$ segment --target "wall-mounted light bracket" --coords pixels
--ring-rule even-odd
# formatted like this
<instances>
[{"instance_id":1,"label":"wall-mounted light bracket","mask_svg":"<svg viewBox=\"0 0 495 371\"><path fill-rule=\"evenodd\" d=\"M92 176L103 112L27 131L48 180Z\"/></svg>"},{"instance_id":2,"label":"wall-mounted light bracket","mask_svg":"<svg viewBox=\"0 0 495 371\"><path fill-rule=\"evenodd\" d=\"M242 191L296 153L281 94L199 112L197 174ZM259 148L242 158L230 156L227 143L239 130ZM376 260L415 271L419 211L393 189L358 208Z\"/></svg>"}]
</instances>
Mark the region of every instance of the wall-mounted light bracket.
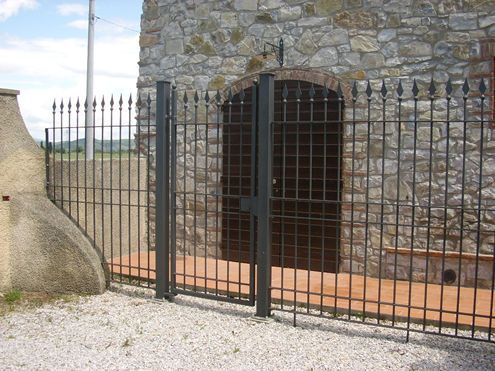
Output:
<instances>
[{"instance_id":1,"label":"wall-mounted light bracket","mask_svg":"<svg viewBox=\"0 0 495 371\"><path fill-rule=\"evenodd\" d=\"M264 47L262 53L255 56L256 57L264 59L271 59L276 58L280 66L282 67L284 63L284 43L282 38L281 38L278 46L274 44L267 42L264 43Z\"/></svg>"}]
</instances>

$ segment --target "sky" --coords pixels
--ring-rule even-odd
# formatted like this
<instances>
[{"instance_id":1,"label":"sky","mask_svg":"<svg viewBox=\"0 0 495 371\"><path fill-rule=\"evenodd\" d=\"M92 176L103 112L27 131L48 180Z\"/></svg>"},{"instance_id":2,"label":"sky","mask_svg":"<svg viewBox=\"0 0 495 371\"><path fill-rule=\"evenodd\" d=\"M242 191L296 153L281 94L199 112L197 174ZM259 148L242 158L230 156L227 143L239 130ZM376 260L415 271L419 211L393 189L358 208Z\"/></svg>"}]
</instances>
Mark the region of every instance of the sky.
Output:
<instances>
[{"instance_id":1,"label":"sky","mask_svg":"<svg viewBox=\"0 0 495 371\"><path fill-rule=\"evenodd\" d=\"M44 139L44 128L52 125L52 107L54 98L58 105L63 98L65 104L70 97L74 103L78 96L83 103L86 92L87 36L89 0L0 0L0 88L20 90L18 99L22 116L27 127L34 139ZM95 25L94 62L94 93L99 102L104 95L106 101L110 101L110 95L135 96L138 73L140 20L142 0L95 0L95 14L98 18Z\"/></svg>"}]
</instances>

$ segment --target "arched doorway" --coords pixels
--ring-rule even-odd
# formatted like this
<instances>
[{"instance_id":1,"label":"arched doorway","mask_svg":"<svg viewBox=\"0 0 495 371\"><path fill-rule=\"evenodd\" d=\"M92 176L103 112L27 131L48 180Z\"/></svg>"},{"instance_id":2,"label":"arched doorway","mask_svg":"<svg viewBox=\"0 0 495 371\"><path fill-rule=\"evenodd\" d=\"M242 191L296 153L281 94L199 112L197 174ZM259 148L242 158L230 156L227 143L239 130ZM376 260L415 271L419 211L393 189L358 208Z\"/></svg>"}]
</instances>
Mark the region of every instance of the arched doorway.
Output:
<instances>
[{"instance_id":1,"label":"arched doorway","mask_svg":"<svg viewBox=\"0 0 495 371\"><path fill-rule=\"evenodd\" d=\"M331 272L338 271L338 254L340 238L340 205L342 186L342 128L343 106L335 92L313 83L297 80L276 80L275 85L273 140L272 243L272 265ZM231 261L250 262L250 215L240 213L240 197L249 197L252 185L251 130L252 118L251 89L245 89L236 94L223 108L224 121L222 136L223 159L222 194L222 258Z\"/></svg>"}]
</instances>

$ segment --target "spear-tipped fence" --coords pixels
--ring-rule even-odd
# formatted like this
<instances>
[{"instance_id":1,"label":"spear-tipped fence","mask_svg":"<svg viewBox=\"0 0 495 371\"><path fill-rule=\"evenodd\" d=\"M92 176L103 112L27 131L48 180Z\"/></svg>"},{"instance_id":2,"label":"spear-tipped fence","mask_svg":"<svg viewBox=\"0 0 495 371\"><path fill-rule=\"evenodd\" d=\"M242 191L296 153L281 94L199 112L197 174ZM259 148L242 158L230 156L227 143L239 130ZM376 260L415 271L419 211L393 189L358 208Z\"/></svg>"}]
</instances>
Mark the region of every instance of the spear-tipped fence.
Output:
<instances>
[{"instance_id":1,"label":"spear-tipped fence","mask_svg":"<svg viewBox=\"0 0 495 371\"><path fill-rule=\"evenodd\" d=\"M150 258L154 237L154 225L150 216L154 214L153 204L154 196L153 189L154 181L153 164L154 158L149 149L154 147L155 128L150 118L151 112L151 98L142 99L139 95L135 103L130 95L126 103L121 95L116 103L112 95L108 104L103 97L98 105L96 97L90 106L87 101L81 106L79 98L74 107L70 99L66 107L62 99L58 105L54 100L53 107L53 126L46 129L46 142L50 144L47 151L47 193L52 200L74 220L87 235L101 254L102 260L109 269L111 279L149 285L155 279L154 264ZM93 115L93 141L94 155L92 159L86 158L85 124L87 115Z\"/></svg>"},{"instance_id":2,"label":"spear-tipped fence","mask_svg":"<svg viewBox=\"0 0 495 371\"><path fill-rule=\"evenodd\" d=\"M322 316L422 332L492 341L495 279L495 156L493 112L484 80L438 83L431 81L376 81L347 83L331 80L323 86L300 81L275 81L264 75L261 84L242 89L211 92L183 91L169 86L156 109L163 117L156 121L170 126L155 140L155 103L149 98L105 103L53 105L53 127L47 130L47 191L50 197L77 222L94 242L113 273L113 278L148 286L157 278L157 295L189 294L253 305L257 294L257 312L260 316L278 310L299 314ZM83 117L89 113L95 118L95 159L87 160L84 155ZM169 250L158 251L159 263L155 269L154 237L163 228L159 249L170 241ZM161 227L155 231L155 218Z\"/></svg>"}]
</instances>

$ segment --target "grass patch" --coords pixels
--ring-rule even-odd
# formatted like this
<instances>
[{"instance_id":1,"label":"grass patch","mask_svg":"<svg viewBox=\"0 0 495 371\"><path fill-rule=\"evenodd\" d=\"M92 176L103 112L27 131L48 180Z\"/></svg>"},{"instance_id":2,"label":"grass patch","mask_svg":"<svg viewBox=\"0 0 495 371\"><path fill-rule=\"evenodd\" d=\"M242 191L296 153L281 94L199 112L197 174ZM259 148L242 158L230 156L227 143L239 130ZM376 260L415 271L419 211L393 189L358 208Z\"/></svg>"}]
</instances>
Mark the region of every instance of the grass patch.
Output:
<instances>
[{"instance_id":1,"label":"grass patch","mask_svg":"<svg viewBox=\"0 0 495 371\"><path fill-rule=\"evenodd\" d=\"M4 300L10 305L14 305L15 303L21 299L21 291L16 289L15 289L8 292L3 295Z\"/></svg>"},{"instance_id":2,"label":"grass patch","mask_svg":"<svg viewBox=\"0 0 495 371\"><path fill-rule=\"evenodd\" d=\"M53 303L61 300L66 303L76 301L79 299L79 295L70 295L53 293L33 292L26 292L18 290L11 290L0 295L0 315L4 315L9 312L16 310L21 310L27 308L38 308L44 306L42 305Z\"/></svg>"}]
</instances>

